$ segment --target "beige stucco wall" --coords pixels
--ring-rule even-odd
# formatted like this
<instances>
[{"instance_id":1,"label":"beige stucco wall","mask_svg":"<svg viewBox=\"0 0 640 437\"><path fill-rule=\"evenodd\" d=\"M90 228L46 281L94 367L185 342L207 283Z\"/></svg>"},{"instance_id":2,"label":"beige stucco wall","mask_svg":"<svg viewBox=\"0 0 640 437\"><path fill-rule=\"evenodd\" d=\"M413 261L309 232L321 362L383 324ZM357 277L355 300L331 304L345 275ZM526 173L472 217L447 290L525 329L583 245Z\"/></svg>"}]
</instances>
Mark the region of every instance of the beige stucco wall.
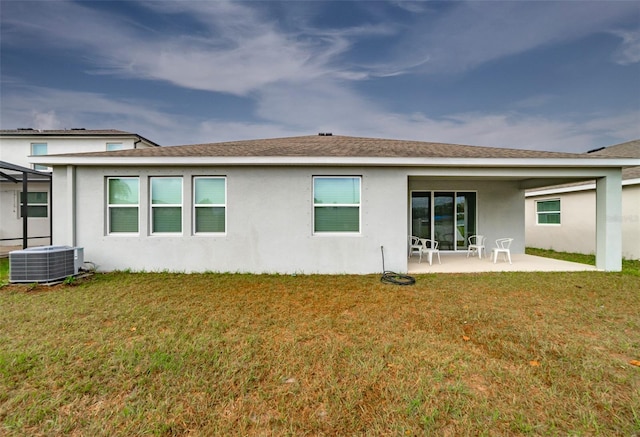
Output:
<instances>
[{"instance_id":1,"label":"beige stucco wall","mask_svg":"<svg viewBox=\"0 0 640 437\"><path fill-rule=\"evenodd\" d=\"M528 197L525 202L526 244L532 247L562 251L589 254L595 254L596 204L595 190L585 190L544 196ZM622 214L621 218L622 236L622 257L629 259L640 259L640 185L630 185L622 187ZM561 199L561 225L536 225L535 202L539 200Z\"/></svg>"},{"instance_id":2,"label":"beige stucco wall","mask_svg":"<svg viewBox=\"0 0 640 437\"><path fill-rule=\"evenodd\" d=\"M81 167L74 172L65 167L54 167L54 200L56 207L53 245L76 245L84 248L85 260L94 262L99 270L130 269L134 270L209 271L265 273L378 273L382 271L381 246L385 246L385 269L406 273L409 202L409 189L472 190L478 190L478 209L480 230L491 239L506 236L517 238L513 248L514 254L524 250L524 194L515 181L437 180L412 175L412 169L383 167L154 167L135 168ZM313 235L312 177L323 175L362 175L361 231L360 235ZM211 236L193 235L192 230L191 186L192 176L227 176L227 231L225 235ZM106 235L105 178L110 176L139 176L141 192L139 235L131 236ZM148 176L183 176L183 231L181 235L168 236L150 235L149 224ZM71 196L75 186L75 197Z\"/></svg>"},{"instance_id":3,"label":"beige stucco wall","mask_svg":"<svg viewBox=\"0 0 640 437\"><path fill-rule=\"evenodd\" d=\"M622 220L622 231L623 235L622 250L622 257L629 259L640 259L640 185L629 185L623 187Z\"/></svg>"},{"instance_id":4,"label":"beige stucco wall","mask_svg":"<svg viewBox=\"0 0 640 437\"><path fill-rule=\"evenodd\" d=\"M36 136L32 137L0 137L0 161L5 161L17 165L29 168L33 168L28 157L31 155L31 143L47 143L47 154L56 154L90 152L105 152L107 143L122 143L124 149L132 149L134 146L135 138L129 137L107 137L93 138L71 137L51 137L45 136L39 137ZM140 148L145 148L149 147L145 142L139 142L135 147Z\"/></svg>"},{"instance_id":5,"label":"beige stucco wall","mask_svg":"<svg viewBox=\"0 0 640 437\"><path fill-rule=\"evenodd\" d=\"M406 177L399 173L366 168L329 168L318 170L307 168L289 168L285 170L273 167L231 168L116 168L78 168L76 175L76 228L75 245L85 248L85 259L94 262L100 270L129 269L135 270L208 271L270 273L367 273L382 271L380 246L385 248L387 269L406 270L406 199L394 193L406 191ZM362 175L361 235L313 235L312 222L313 213L312 180L313 175ZM107 235L105 224L105 177L125 175L139 176L141 193L139 236ZM225 235L207 236L192 234L192 177L197 176L222 176L227 176L227 231ZM150 235L148 191L148 179L152 176L183 176L183 231L181 235ZM54 222L54 244L70 245L73 240L68 224L74 207L67 202L64 218ZM64 198L72 179L64 168L55 168L54 197ZM404 211L400 214L389 214L389 211Z\"/></svg>"}]
</instances>

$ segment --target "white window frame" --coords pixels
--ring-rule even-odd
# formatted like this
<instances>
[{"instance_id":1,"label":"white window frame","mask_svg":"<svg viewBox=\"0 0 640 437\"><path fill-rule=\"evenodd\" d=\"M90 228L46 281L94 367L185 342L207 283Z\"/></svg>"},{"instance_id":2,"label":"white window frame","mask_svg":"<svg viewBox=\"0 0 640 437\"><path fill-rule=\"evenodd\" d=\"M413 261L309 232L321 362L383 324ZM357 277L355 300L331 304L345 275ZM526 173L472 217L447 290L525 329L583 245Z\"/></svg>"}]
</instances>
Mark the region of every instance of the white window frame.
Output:
<instances>
[{"instance_id":1,"label":"white window frame","mask_svg":"<svg viewBox=\"0 0 640 437\"><path fill-rule=\"evenodd\" d=\"M106 145L106 151L113 151L124 150L124 144L121 142L107 142Z\"/></svg>"},{"instance_id":2,"label":"white window frame","mask_svg":"<svg viewBox=\"0 0 640 437\"><path fill-rule=\"evenodd\" d=\"M562 202L560 197L556 198L540 199L535 201L536 225L541 226L560 226L562 222L562 217L561 206ZM559 204L559 209L552 211L538 211L538 203L552 202L556 200ZM559 218L559 223L540 223L540 215L549 215L551 214L557 214Z\"/></svg>"},{"instance_id":3,"label":"white window frame","mask_svg":"<svg viewBox=\"0 0 640 437\"><path fill-rule=\"evenodd\" d=\"M177 176L171 175L169 176L153 176L149 178L149 223L150 235L157 236L172 236L183 235L184 231L184 187L184 180L183 176ZM181 204L153 204L153 180L157 180L160 179L180 179L180 184ZM154 231L154 226L153 222L154 216L154 208L168 208L173 208L180 207L180 232L162 232Z\"/></svg>"},{"instance_id":4,"label":"white window frame","mask_svg":"<svg viewBox=\"0 0 640 437\"><path fill-rule=\"evenodd\" d=\"M31 154L33 156L40 156L47 155L48 153L48 143L44 142L34 142L30 144ZM33 169L39 171L50 171L50 168L46 166L38 164L33 164ZM41 146L44 145L46 149L44 153L35 153L35 151L34 147L37 146Z\"/></svg>"},{"instance_id":5,"label":"white window frame","mask_svg":"<svg viewBox=\"0 0 640 437\"><path fill-rule=\"evenodd\" d=\"M209 236L224 236L227 232L227 176L194 176L192 184L192 201L193 205L192 216L192 227L194 235ZM196 204L196 179L220 179L224 181L224 198L225 202L222 204ZM217 208L224 207L224 232L198 232L196 228L196 208L206 208L212 208L216 207Z\"/></svg>"},{"instance_id":6,"label":"white window frame","mask_svg":"<svg viewBox=\"0 0 640 437\"><path fill-rule=\"evenodd\" d=\"M311 224L312 230L312 235L317 236L358 236L362 235L362 175L319 175L312 177L312 220ZM359 204L317 204L315 201L315 179L357 179L359 182ZM315 217L316 207L343 207L358 208L358 231L316 231L315 226Z\"/></svg>"},{"instance_id":7,"label":"white window frame","mask_svg":"<svg viewBox=\"0 0 640 437\"><path fill-rule=\"evenodd\" d=\"M49 191L31 191L27 193L27 217L30 219L48 219L50 214L49 209ZM28 195L31 193L45 193L47 199L46 203L28 203ZM45 216L30 216L28 212L30 206L34 206L39 207L45 206L47 212ZM18 205L18 218L21 219L22 217L22 210L23 206L22 197L22 191L17 191Z\"/></svg>"},{"instance_id":8,"label":"white window frame","mask_svg":"<svg viewBox=\"0 0 640 437\"><path fill-rule=\"evenodd\" d=\"M107 226L106 231L108 236L126 236L139 235L140 233L141 212L140 203L140 176L114 176L106 178L106 192L107 218L106 216ZM109 191L110 187L110 180L120 180L123 179L134 179L138 181L138 204L109 204L110 195ZM111 232L111 208L137 208L138 222L138 230L135 232Z\"/></svg>"},{"instance_id":9,"label":"white window frame","mask_svg":"<svg viewBox=\"0 0 640 437\"><path fill-rule=\"evenodd\" d=\"M458 214L457 209L457 199L462 194L475 194L475 214L473 217L475 228L475 232L466 232L467 237L464 246L459 247L457 238L454 238L453 245L455 251L467 251L468 237L481 234L479 223L480 206L478 190L470 189L466 190L462 189L457 190L453 189L429 190L418 189L414 190L410 190L410 198L408 208L408 215L411 219L409 222L410 235L416 235L416 231L414 227L412 212L412 204L414 193L429 193L430 200L429 207L429 234L432 239L436 239L436 219L435 206L437 193L453 193L454 203L455 226L457 227Z\"/></svg>"}]
</instances>

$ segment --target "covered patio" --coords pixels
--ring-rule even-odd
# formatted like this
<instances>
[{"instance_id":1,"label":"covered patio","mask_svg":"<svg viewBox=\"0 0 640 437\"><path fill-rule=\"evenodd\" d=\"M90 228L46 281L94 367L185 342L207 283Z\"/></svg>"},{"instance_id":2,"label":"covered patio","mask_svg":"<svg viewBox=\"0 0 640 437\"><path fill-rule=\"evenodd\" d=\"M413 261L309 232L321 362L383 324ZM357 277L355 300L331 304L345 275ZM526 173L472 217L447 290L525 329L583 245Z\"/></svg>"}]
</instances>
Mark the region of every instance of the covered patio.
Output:
<instances>
[{"instance_id":1,"label":"covered patio","mask_svg":"<svg viewBox=\"0 0 640 437\"><path fill-rule=\"evenodd\" d=\"M527 159L509 161L510 166L494 167L464 167L441 169L424 166L413 170L408 178L407 237L437 240L442 258L442 265L427 267L417 263L417 258L408 260L407 269L408 273L435 272L534 271L561 271L594 270L621 271L621 170L612 168L585 166L592 161L580 159L581 167L569 166L565 160L543 159L529 164ZM557 183L567 183L583 181L589 178L596 179L596 222L595 243L596 267L525 256L525 190ZM512 238L514 243L510 247L513 264L506 263L493 265L488 258L471 264L466 262L466 249L469 237L479 234L486 238L485 244L489 254L497 239Z\"/></svg>"},{"instance_id":2,"label":"covered patio","mask_svg":"<svg viewBox=\"0 0 640 437\"><path fill-rule=\"evenodd\" d=\"M446 273L474 273L497 272L560 272L583 271L597 271L598 269L594 266L524 254L511 254L512 264L502 259L502 255L499 256L498 261L494 264L489 255L480 259L476 256L467 256L467 252L441 252L440 255L442 263L440 265L435 255L431 266L424 255L420 264L419 257L414 255L408 259L408 274Z\"/></svg>"}]
</instances>

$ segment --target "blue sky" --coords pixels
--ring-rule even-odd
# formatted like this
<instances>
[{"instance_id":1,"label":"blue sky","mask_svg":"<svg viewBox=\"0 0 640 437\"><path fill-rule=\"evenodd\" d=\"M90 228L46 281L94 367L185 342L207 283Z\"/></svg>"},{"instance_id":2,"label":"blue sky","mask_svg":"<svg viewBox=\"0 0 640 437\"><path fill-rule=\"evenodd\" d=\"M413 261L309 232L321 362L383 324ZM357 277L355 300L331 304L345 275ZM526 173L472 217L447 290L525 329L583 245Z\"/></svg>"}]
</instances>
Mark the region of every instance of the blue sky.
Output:
<instances>
[{"instance_id":1,"label":"blue sky","mask_svg":"<svg viewBox=\"0 0 640 437\"><path fill-rule=\"evenodd\" d=\"M90 129L112 128L135 132L161 144L170 145L314 134L325 131L341 135L392 138L489 146L583 152L589 149L640 138L640 1L484 1L462 2L348 1L231 2L217 1L0 1L0 125L3 130L24 127L51 129L84 127Z\"/></svg>"}]
</instances>

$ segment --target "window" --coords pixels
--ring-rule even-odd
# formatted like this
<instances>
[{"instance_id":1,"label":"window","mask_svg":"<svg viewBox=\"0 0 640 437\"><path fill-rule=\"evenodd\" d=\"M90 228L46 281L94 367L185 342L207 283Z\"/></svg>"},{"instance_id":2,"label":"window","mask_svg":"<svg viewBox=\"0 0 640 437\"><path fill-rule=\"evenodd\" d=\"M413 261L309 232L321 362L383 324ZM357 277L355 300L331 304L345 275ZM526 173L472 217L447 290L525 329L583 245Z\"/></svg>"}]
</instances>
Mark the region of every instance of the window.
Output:
<instances>
[{"instance_id":1,"label":"window","mask_svg":"<svg viewBox=\"0 0 640 437\"><path fill-rule=\"evenodd\" d=\"M106 143L106 151L112 151L123 150L124 148L123 143Z\"/></svg>"},{"instance_id":2,"label":"window","mask_svg":"<svg viewBox=\"0 0 640 437\"><path fill-rule=\"evenodd\" d=\"M123 233L139 233L139 180L136 176L127 178L108 178L107 185L108 213L107 212L108 227L108 234Z\"/></svg>"},{"instance_id":3,"label":"window","mask_svg":"<svg viewBox=\"0 0 640 437\"><path fill-rule=\"evenodd\" d=\"M182 233L182 177L154 177L149 180L151 180L151 233L155 234L164 233Z\"/></svg>"},{"instance_id":4,"label":"window","mask_svg":"<svg viewBox=\"0 0 640 437\"><path fill-rule=\"evenodd\" d=\"M31 155L35 156L46 155L47 153L47 143L32 143L31 146ZM50 170L47 166L39 165L35 164L34 167L35 170L46 171Z\"/></svg>"},{"instance_id":5,"label":"window","mask_svg":"<svg viewBox=\"0 0 640 437\"><path fill-rule=\"evenodd\" d=\"M361 177L313 177L314 212L314 233L360 233L360 195Z\"/></svg>"},{"instance_id":6,"label":"window","mask_svg":"<svg viewBox=\"0 0 640 437\"><path fill-rule=\"evenodd\" d=\"M196 234L203 233L224 233L226 230L226 179L223 177L196 177L194 180L194 231Z\"/></svg>"},{"instance_id":7,"label":"window","mask_svg":"<svg viewBox=\"0 0 640 437\"><path fill-rule=\"evenodd\" d=\"M545 200L537 201L536 203L537 225L544 225L548 224L559 225L561 222L560 199L551 199L549 200Z\"/></svg>"},{"instance_id":8,"label":"window","mask_svg":"<svg viewBox=\"0 0 640 437\"><path fill-rule=\"evenodd\" d=\"M27 217L34 218L44 218L48 217L48 192L27 192ZM22 210L24 203L24 193L20 191L20 204L19 217L22 218Z\"/></svg>"}]
</instances>

